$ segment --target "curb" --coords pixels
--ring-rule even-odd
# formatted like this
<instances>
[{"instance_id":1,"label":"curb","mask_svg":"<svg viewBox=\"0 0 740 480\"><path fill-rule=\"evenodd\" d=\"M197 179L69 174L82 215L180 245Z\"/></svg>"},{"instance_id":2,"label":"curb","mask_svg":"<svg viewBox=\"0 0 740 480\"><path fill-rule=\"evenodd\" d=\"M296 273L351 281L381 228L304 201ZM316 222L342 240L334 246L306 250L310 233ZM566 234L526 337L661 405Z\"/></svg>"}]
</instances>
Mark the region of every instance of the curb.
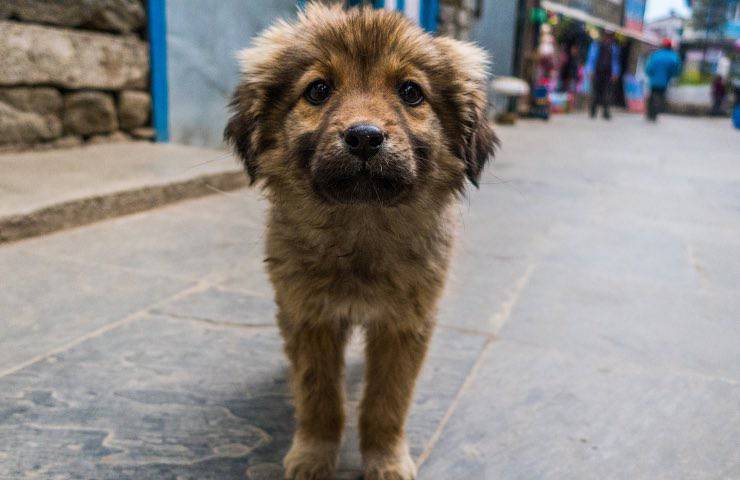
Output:
<instances>
[{"instance_id":1,"label":"curb","mask_svg":"<svg viewBox=\"0 0 740 480\"><path fill-rule=\"evenodd\" d=\"M248 182L245 174L240 170L203 176L179 182L161 185L150 185L139 188L73 200L39 209L26 214L12 215L0 218L0 244L50 233L69 228L80 226L115 217L144 211L183 200L206 196L217 192L234 190L246 186Z\"/></svg>"}]
</instances>

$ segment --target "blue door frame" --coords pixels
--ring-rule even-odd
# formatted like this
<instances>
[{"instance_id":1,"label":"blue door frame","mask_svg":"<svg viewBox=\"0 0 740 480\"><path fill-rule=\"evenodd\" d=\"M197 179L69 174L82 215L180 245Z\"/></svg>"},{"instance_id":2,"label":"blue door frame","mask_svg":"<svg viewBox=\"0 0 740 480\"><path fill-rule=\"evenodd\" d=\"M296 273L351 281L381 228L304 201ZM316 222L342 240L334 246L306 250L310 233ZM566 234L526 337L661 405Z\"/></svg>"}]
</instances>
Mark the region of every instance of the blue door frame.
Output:
<instances>
[{"instance_id":1,"label":"blue door frame","mask_svg":"<svg viewBox=\"0 0 740 480\"><path fill-rule=\"evenodd\" d=\"M420 0L420 10L418 13L419 23L427 32L436 32L437 28L437 21L439 10L439 0ZM395 4L398 11L405 12L405 0L396 0ZM385 0L372 0L372 5L376 8L385 8ZM363 0L347 0L347 4L351 7L364 3Z\"/></svg>"},{"instance_id":2,"label":"blue door frame","mask_svg":"<svg viewBox=\"0 0 740 480\"><path fill-rule=\"evenodd\" d=\"M422 0L421 2L420 23L423 28L429 32L437 32L437 22L439 10L439 0Z\"/></svg>"},{"instance_id":3,"label":"blue door frame","mask_svg":"<svg viewBox=\"0 0 740 480\"><path fill-rule=\"evenodd\" d=\"M167 68L166 17L166 11L165 0L147 0L148 24L148 31L150 50L150 66L152 105L152 122L156 133L155 138L157 142L167 142L169 138L169 112Z\"/></svg>"}]
</instances>

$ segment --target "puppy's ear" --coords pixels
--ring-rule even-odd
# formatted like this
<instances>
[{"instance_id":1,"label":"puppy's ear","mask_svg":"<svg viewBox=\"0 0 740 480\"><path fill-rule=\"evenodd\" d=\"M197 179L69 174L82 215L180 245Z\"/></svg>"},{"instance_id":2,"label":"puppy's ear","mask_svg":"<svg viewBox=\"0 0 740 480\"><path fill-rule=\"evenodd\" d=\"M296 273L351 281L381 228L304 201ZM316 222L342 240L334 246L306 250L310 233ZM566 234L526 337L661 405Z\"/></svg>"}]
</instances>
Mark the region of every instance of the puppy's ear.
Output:
<instances>
[{"instance_id":1,"label":"puppy's ear","mask_svg":"<svg viewBox=\"0 0 740 480\"><path fill-rule=\"evenodd\" d=\"M488 57L484 50L472 44L444 37L436 37L435 41L443 56L446 86L442 89L446 101L449 105L448 112L454 123L447 128L451 133L450 141L453 151L465 164L466 175L472 184L478 187L481 174L486 163L492 155L499 142L487 118L488 104Z\"/></svg>"},{"instance_id":2,"label":"puppy's ear","mask_svg":"<svg viewBox=\"0 0 740 480\"><path fill-rule=\"evenodd\" d=\"M296 64L296 59L302 59L299 55L288 55L297 50L296 25L279 20L254 39L251 46L238 52L236 57L240 65L241 81L234 93L230 105L231 115L224 132L224 140L232 146L242 162L252 183L267 175L267 165L260 165L262 154L274 145L273 135L274 125L270 128L270 120L274 121L275 105L280 93L294 77L300 66ZM299 14L299 18L303 18L306 14ZM315 9L319 7L308 7Z\"/></svg>"},{"instance_id":3,"label":"puppy's ear","mask_svg":"<svg viewBox=\"0 0 740 480\"><path fill-rule=\"evenodd\" d=\"M476 187L479 187L479 180L484 167L487 162L492 156L499 141L492 129L487 117L487 101L483 107L473 107L476 111L472 118L474 119L468 127L468 131L463 137L464 159L466 166L466 174L471 183Z\"/></svg>"},{"instance_id":4,"label":"puppy's ear","mask_svg":"<svg viewBox=\"0 0 740 480\"><path fill-rule=\"evenodd\" d=\"M255 98L255 92L251 92L248 84L242 83L235 91L229 106L232 114L224 130L224 139L234 150L239 157L250 179L250 183L254 183L257 179L258 175L256 140L256 134L259 118Z\"/></svg>"}]
</instances>

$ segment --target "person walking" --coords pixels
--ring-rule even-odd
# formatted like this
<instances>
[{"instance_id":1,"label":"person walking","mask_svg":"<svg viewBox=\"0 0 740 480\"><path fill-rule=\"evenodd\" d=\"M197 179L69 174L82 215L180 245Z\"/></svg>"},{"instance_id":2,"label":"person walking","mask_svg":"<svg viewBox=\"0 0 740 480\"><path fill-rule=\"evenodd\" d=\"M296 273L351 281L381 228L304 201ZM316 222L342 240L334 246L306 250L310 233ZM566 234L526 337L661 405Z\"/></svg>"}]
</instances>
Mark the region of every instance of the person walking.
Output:
<instances>
[{"instance_id":1,"label":"person walking","mask_svg":"<svg viewBox=\"0 0 740 480\"><path fill-rule=\"evenodd\" d=\"M560 68L560 91L566 92L572 94L576 92L579 74L579 61L578 56L579 50L577 44L572 44L567 50Z\"/></svg>"},{"instance_id":2,"label":"person walking","mask_svg":"<svg viewBox=\"0 0 740 480\"><path fill-rule=\"evenodd\" d=\"M649 121L656 121L659 113L663 110L665 102L665 94L669 83L672 78L680 73L681 69L681 61L677 54L673 51L671 40L666 38L662 40L660 49L651 54L647 62L645 70L650 82L650 95L648 100L647 117Z\"/></svg>"},{"instance_id":3,"label":"person walking","mask_svg":"<svg viewBox=\"0 0 740 480\"><path fill-rule=\"evenodd\" d=\"M711 88L713 105L710 114L716 116L724 116L723 108L722 108L724 99L726 95L726 88L724 80L721 75L715 75Z\"/></svg>"},{"instance_id":4,"label":"person walking","mask_svg":"<svg viewBox=\"0 0 740 480\"><path fill-rule=\"evenodd\" d=\"M603 32L601 41L593 41L589 47L585 69L585 73L591 80L592 96L591 100L590 113L591 118L595 118L597 114L597 109L600 105L603 110L603 117L607 120L611 118L609 109L612 97L612 90L621 73L620 62L620 50L615 40L613 32L607 30Z\"/></svg>"}]
</instances>

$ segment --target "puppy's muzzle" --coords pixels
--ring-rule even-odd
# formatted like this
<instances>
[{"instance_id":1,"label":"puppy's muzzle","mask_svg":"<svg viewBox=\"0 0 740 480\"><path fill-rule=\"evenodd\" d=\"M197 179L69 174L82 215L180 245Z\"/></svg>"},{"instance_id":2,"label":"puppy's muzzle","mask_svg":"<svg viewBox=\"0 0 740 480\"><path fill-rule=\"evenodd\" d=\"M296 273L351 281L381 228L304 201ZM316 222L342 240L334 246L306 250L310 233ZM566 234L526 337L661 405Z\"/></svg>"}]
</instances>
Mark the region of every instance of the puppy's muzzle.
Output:
<instances>
[{"instance_id":1,"label":"puppy's muzzle","mask_svg":"<svg viewBox=\"0 0 740 480\"><path fill-rule=\"evenodd\" d=\"M390 207L402 201L411 188L415 177L408 163L413 160L397 153L387 142L388 134L377 126L369 123L359 123L351 126L342 132L335 148L329 148L330 153L320 155L311 163L312 185L315 192L327 202L344 204L359 203L372 203Z\"/></svg>"}]
</instances>

